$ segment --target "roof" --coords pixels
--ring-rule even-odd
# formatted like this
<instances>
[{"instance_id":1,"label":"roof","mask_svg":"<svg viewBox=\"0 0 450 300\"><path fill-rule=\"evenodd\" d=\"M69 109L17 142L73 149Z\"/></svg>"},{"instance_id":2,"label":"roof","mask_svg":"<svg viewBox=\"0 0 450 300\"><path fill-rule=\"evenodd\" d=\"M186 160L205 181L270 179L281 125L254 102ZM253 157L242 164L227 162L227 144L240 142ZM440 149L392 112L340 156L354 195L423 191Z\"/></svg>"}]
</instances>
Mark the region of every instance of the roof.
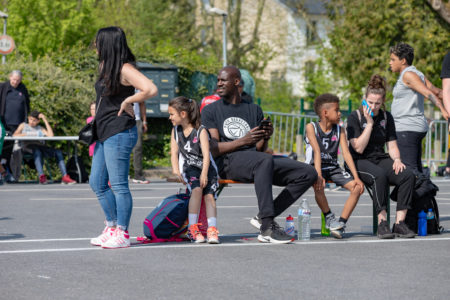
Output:
<instances>
[{"instance_id":1,"label":"roof","mask_svg":"<svg viewBox=\"0 0 450 300\"><path fill-rule=\"evenodd\" d=\"M307 14L314 15L326 15L327 13L325 3L329 1L330 0L301 0L303 1L297 0L277 0L280 2L285 5L290 9L291 9L293 13L297 13L299 7L303 8L306 12Z\"/></svg>"}]
</instances>

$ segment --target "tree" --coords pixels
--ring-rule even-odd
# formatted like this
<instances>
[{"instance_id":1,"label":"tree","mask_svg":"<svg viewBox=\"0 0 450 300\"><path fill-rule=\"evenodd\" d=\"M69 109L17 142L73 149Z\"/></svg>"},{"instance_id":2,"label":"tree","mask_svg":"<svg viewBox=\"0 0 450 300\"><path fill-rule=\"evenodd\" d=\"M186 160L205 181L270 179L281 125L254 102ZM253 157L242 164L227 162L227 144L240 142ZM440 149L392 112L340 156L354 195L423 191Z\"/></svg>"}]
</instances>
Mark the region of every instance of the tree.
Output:
<instances>
[{"instance_id":1,"label":"tree","mask_svg":"<svg viewBox=\"0 0 450 300\"><path fill-rule=\"evenodd\" d=\"M92 40L95 30L91 13L93 0L11 0L7 2L8 24L8 34L13 37L20 52L24 54L31 54L35 57L44 55L54 51L63 50L78 44L82 44L87 45Z\"/></svg>"},{"instance_id":2,"label":"tree","mask_svg":"<svg viewBox=\"0 0 450 300\"><path fill-rule=\"evenodd\" d=\"M324 48L323 53L337 77L343 80L344 84L343 88L354 99L360 99L362 89L366 84L372 74L378 73L387 77L388 81L393 85L397 76L388 71L389 53L389 47L401 41L411 44L415 50L414 65L420 70L436 85L441 85L439 76L442 60L450 44L450 26L434 12L425 0L388 0L384 1L372 0L335 0L329 6L330 11L329 15L335 26L329 35L330 47Z\"/></svg>"}]
</instances>

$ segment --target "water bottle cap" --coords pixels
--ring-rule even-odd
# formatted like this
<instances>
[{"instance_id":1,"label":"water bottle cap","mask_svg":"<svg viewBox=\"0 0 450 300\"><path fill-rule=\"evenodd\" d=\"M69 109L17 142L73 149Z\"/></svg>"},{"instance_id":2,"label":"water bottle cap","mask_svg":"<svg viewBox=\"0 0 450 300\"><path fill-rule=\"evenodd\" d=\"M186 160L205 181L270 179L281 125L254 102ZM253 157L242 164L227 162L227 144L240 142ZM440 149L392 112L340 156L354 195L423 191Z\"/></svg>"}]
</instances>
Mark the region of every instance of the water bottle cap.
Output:
<instances>
[{"instance_id":1,"label":"water bottle cap","mask_svg":"<svg viewBox=\"0 0 450 300\"><path fill-rule=\"evenodd\" d=\"M290 215L285 219L288 221L293 221L294 220L292 216Z\"/></svg>"},{"instance_id":2,"label":"water bottle cap","mask_svg":"<svg viewBox=\"0 0 450 300\"><path fill-rule=\"evenodd\" d=\"M419 214L419 217L423 216L426 217L426 212L425 214L424 210L421 210L421 212L419 212L418 216Z\"/></svg>"},{"instance_id":3,"label":"water bottle cap","mask_svg":"<svg viewBox=\"0 0 450 300\"><path fill-rule=\"evenodd\" d=\"M428 211L431 212L432 212L432 208L429 208Z\"/></svg>"}]
</instances>

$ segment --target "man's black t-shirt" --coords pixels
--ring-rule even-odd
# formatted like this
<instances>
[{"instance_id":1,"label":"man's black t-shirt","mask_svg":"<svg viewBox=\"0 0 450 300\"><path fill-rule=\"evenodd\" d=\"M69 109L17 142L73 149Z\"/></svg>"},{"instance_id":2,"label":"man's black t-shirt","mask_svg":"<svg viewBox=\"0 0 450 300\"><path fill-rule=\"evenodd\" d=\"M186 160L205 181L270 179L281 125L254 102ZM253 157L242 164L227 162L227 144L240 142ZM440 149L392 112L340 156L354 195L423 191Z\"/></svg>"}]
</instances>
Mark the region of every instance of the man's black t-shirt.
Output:
<instances>
[{"instance_id":1,"label":"man's black t-shirt","mask_svg":"<svg viewBox=\"0 0 450 300\"><path fill-rule=\"evenodd\" d=\"M386 112L387 121L385 118L385 114L381 109L377 116L373 116L374 123L369 141L362 155L355 151L351 145L349 146L350 152L354 160L361 159L377 160L389 157L389 154L386 153L384 149L386 143L390 141L397 140L394 120L390 112ZM349 141L354 138L358 138L362 133L367 124L367 122L363 114L361 112L361 120L360 122L356 111L353 111L347 121L347 136Z\"/></svg>"},{"instance_id":2,"label":"man's black t-shirt","mask_svg":"<svg viewBox=\"0 0 450 300\"><path fill-rule=\"evenodd\" d=\"M446 78L450 78L450 51L449 51L444 58L442 65L441 75L441 79Z\"/></svg>"},{"instance_id":3,"label":"man's black t-shirt","mask_svg":"<svg viewBox=\"0 0 450 300\"><path fill-rule=\"evenodd\" d=\"M214 128L218 130L220 139L219 142L229 142L243 137L253 128L258 126L264 117L262 109L258 105L250 103L231 104L221 99L204 107L201 114L202 124L208 129ZM236 151L256 151L256 146L245 146ZM222 163L222 159L218 157L217 161L220 165Z\"/></svg>"}]
</instances>

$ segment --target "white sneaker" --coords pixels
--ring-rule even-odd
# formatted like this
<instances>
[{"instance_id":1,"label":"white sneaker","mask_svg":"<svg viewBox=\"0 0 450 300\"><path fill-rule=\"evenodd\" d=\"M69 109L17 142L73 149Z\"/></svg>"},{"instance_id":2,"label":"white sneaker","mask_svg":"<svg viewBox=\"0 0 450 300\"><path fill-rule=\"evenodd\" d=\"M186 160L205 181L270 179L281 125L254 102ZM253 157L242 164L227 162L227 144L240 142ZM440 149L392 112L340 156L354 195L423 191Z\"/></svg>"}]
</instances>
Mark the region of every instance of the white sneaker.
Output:
<instances>
[{"instance_id":1,"label":"white sneaker","mask_svg":"<svg viewBox=\"0 0 450 300\"><path fill-rule=\"evenodd\" d=\"M90 241L91 244L95 246L100 246L112 237L114 233L115 229L115 228L110 227L106 226L102 233L102 234L95 238L92 238Z\"/></svg>"},{"instance_id":2,"label":"white sneaker","mask_svg":"<svg viewBox=\"0 0 450 300\"><path fill-rule=\"evenodd\" d=\"M112 249L121 248L125 248L130 247L130 238L128 232L129 231L124 231L117 227L112 237L102 244L102 248Z\"/></svg>"}]
</instances>

